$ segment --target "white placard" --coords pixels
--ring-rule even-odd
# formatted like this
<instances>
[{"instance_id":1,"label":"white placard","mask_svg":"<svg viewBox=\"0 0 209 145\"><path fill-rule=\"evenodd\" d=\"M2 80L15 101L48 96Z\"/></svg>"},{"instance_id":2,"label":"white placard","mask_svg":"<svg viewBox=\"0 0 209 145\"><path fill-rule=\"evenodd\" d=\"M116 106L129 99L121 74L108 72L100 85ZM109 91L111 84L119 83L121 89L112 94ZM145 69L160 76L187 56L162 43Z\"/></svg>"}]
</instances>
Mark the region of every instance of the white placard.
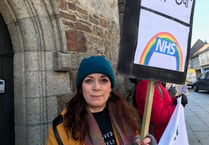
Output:
<instances>
[{"instance_id":1,"label":"white placard","mask_svg":"<svg viewBox=\"0 0 209 145\"><path fill-rule=\"evenodd\" d=\"M175 109L167 126L160 140L158 145L189 145L188 140L187 132L186 127L184 112L184 108L181 104L181 98L178 98L178 103Z\"/></svg>"},{"instance_id":2,"label":"white placard","mask_svg":"<svg viewBox=\"0 0 209 145\"><path fill-rule=\"evenodd\" d=\"M149 8L164 14L180 20L185 22L189 24L190 23L191 9L192 11L193 0L141 0L141 5L145 7Z\"/></svg>"},{"instance_id":3,"label":"white placard","mask_svg":"<svg viewBox=\"0 0 209 145\"><path fill-rule=\"evenodd\" d=\"M166 69L183 72L184 70L187 52L187 45L189 34L189 27L177 22L162 16L156 14L146 10L141 9L139 23L138 39L137 44L134 60L134 63L143 65L148 66L156 67Z\"/></svg>"}]
</instances>

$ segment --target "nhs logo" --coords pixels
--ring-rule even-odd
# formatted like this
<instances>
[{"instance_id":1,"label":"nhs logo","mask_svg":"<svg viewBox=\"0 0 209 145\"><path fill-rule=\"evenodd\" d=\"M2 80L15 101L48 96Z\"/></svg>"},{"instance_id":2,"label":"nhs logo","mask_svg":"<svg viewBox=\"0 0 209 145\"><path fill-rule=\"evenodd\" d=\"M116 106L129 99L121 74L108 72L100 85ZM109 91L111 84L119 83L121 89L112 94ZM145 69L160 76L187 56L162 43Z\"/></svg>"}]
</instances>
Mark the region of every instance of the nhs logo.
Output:
<instances>
[{"instance_id":1,"label":"nhs logo","mask_svg":"<svg viewBox=\"0 0 209 145\"><path fill-rule=\"evenodd\" d=\"M169 40L163 38L157 37L156 40L155 46L153 47L155 47L154 51L160 53L172 56L175 56L176 50L176 43Z\"/></svg>"}]
</instances>

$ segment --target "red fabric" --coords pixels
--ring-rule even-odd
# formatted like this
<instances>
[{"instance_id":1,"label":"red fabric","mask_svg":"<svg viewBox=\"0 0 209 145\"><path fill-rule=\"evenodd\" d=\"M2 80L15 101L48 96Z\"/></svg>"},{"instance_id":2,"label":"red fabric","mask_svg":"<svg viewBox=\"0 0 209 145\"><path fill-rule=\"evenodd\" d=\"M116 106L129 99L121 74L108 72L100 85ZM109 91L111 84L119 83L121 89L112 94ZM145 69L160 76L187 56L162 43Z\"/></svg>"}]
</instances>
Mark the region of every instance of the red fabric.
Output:
<instances>
[{"instance_id":1,"label":"red fabric","mask_svg":"<svg viewBox=\"0 0 209 145\"><path fill-rule=\"evenodd\" d=\"M168 92L162 85L160 82L155 82L158 83L161 88L163 94L163 98L155 83L153 100L151 116L151 121L154 125L154 136L159 143L160 138L162 135L170 119L175 108L175 105L173 105L172 100ZM140 80L136 87L136 95L135 93L137 108L140 114L140 116L144 116L143 115L145 105L147 88L148 84L148 80Z\"/></svg>"}]
</instances>

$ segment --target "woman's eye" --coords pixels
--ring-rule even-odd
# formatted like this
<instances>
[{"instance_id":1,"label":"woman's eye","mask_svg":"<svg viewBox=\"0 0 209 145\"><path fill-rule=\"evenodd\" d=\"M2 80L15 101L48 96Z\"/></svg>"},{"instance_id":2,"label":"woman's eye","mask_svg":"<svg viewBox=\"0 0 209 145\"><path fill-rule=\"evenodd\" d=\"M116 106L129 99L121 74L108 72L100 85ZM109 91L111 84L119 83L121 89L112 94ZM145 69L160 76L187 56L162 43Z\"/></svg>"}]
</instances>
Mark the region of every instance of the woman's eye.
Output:
<instances>
[{"instance_id":1,"label":"woman's eye","mask_svg":"<svg viewBox=\"0 0 209 145\"><path fill-rule=\"evenodd\" d=\"M91 79L85 79L84 82L88 84L92 83L94 81Z\"/></svg>"},{"instance_id":2,"label":"woman's eye","mask_svg":"<svg viewBox=\"0 0 209 145\"><path fill-rule=\"evenodd\" d=\"M106 78L102 78L101 81L103 83L107 83L109 80Z\"/></svg>"}]
</instances>

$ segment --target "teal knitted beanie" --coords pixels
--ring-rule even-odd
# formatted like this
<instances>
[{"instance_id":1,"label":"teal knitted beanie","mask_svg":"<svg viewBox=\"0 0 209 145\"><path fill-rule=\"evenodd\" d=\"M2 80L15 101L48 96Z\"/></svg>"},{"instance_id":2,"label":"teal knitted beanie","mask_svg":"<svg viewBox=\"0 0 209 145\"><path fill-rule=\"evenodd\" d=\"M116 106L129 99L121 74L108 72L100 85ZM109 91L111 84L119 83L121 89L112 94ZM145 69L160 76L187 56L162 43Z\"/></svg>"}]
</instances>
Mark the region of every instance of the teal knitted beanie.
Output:
<instances>
[{"instance_id":1,"label":"teal knitted beanie","mask_svg":"<svg viewBox=\"0 0 209 145\"><path fill-rule=\"evenodd\" d=\"M76 83L76 87L78 88L80 84L87 75L94 73L101 73L108 76L111 82L111 88L114 88L115 84L115 80L114 75L110 62L102 56L90 56L92 57L84 58L80 64L77 75Z\"/></svg>"}]
</instances>

